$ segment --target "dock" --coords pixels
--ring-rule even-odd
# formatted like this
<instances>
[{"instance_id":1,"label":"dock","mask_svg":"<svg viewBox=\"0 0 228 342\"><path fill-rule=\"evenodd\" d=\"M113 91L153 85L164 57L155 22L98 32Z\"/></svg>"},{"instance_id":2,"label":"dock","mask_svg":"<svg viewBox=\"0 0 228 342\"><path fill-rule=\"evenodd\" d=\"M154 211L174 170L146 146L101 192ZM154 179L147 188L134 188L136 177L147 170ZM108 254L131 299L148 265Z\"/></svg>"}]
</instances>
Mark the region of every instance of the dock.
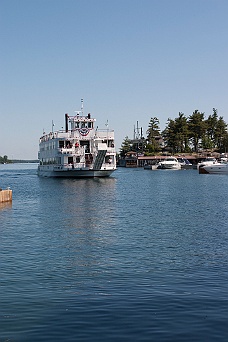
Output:
<instances>
[{"instance_id":1,"label":"dock","mask_svg":"<svg viewBox=\"0 0 228 342\"><path fill-rule=\"evenodd\" d=\"M12 202L12 190L8 189L4 190L0 189L0 203L11 202Z\"/></svg>"}]
</instances>

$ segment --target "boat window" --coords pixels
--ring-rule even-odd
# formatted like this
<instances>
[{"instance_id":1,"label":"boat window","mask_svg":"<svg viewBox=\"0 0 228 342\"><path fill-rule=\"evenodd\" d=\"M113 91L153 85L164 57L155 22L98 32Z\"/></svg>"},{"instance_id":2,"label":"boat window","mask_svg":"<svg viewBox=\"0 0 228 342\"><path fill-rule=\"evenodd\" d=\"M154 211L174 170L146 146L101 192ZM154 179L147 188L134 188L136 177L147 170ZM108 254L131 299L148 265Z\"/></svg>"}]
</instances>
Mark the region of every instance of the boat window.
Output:
<instances>
[{"instance_id":1,"label":"boat window","mask_svg":"<svg viewBox=\"0 0 228 342\"><path fill-rule=\"evenodd\" d=\"M113 140L108 140L108 147L114 147L114 143Z\"/></svg>"},{"instance_id":2,"label":"boat window","mask_svg":"<svg viewBox=\"0 0 228 342\"><path fill-rule=\"evenodd\" d=\"M72 146L71 142L70 141L66 141L66 148L71 148Z\"/></svg>"},{"instance_id":3,"label":"boat window","mask_svg":"<svg viewBox=\"0 0 228 342\"><path fill-rule=\"evenodd\" d=\"M68 164L73 164L73 157L68 157Z\"/></svg>"},{"instance_id":4,"label":"boat window","mask_svg":"<svg viewBox=\"0 0 228 342\"><path fill-rule=\"evenodd\" d=\"M64 141L59 141L59 148L64 148Z\"/></svg>"},{"instance_id":5,"label":"boat window","mask_svg":"<svg viewBox=\"0 0 228 342\"><path fill-rule=\"evenodd\" d=\"M105 159L105 163L111 164L113 162L112 157L113 156L106 156Z\"/></svg>"},{"instance_id":6,"label":"boat window","mask_svg":"<svg viewBox=\"0 0 228 342\"><path fill-rule=\"evenodd\" d=\"M80 142L80 146L85 146L85 151L86 153L90 153L90 148L89 141L87 141L81 140Z\"/></svg>"}]
</instances>

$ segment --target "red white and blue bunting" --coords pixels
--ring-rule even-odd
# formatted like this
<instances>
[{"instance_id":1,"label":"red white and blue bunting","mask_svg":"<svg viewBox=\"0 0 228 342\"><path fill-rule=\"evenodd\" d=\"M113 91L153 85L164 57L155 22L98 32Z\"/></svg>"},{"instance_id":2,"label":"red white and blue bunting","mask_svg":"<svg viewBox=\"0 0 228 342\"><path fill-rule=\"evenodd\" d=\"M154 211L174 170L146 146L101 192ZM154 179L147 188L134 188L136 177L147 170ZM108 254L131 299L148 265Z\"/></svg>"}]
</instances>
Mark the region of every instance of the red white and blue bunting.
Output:
<instances>
[{"instance_id":1,"label":"red white and blue bunting","mask_svg":"<svg viewBox=\"0 0 228 342\"><path fill-rule=\"evenodd\" d=\"M83 136L87 136L89 132L89 129L87 128L81 128L79 131L79 133Z\"/></svg>"}]
</instances>

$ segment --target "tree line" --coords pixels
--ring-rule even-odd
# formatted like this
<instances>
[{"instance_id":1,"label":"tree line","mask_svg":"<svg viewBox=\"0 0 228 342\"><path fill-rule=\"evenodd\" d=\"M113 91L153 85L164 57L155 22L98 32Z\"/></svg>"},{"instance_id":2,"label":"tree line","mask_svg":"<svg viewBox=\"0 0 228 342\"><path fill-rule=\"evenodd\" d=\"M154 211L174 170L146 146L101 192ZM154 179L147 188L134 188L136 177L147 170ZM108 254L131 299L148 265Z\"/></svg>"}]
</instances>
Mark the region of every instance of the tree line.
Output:
<instances>
[{"instance_id":1,"label":"tree line","mask_svg":"<svg viewBox=\"0 0 228 342\"><path fill-rule=\"evenodd\" d=\"M154 154L164 150L173 153L190 153L195 152L197 153L201 150L211 150L223 153L228 151L228 136L227 125L222 116L218 116L218 112L217 109L213 108L213 113L206 118L205 113L195 110L188 118L184 113L179 112L178 117L174 119L168 118L166 128L162 131L160 131L160 123L158 117L151 117L146 134L146 138L142 137L136 141L125 137L120 149L120 155L124 156L127 152L132 151L142 152L146 155Z\"/></svg>"},{"instance_id":2,"label":"tree line","mask_svg":"<svg viewBox=\"0 0 228 342\"><path fill-rule=\"evenodd\" d=\"M0 156L0 162L1 164L8 163L9 163L8 156L5 155L3 156L4 157Z\"/></svg>"}]
</instances>

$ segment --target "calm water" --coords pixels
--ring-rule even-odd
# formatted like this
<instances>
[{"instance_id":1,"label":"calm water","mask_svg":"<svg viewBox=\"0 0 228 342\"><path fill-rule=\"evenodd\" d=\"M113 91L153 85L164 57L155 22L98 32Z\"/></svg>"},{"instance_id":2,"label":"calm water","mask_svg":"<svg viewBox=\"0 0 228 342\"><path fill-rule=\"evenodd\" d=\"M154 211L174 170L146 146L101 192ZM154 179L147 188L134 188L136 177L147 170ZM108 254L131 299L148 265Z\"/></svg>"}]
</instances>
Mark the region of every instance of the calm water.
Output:
<instances>
[{"instance_id":1,"label":"calm water","mask_svg":"<svg viewBox=\"0 0 228 342\"><path fill-rule=\"evenodd\" d=\"M140 169L119 169L109 179L43 179L36 176L36 165L0 165L0 188L10 187L13 191L13 204L0 207L0 341L176 341L228 341L228 176L212 175L199 175L196 170L178 171L152 171Z\"/></svg>"}]
</instances>

